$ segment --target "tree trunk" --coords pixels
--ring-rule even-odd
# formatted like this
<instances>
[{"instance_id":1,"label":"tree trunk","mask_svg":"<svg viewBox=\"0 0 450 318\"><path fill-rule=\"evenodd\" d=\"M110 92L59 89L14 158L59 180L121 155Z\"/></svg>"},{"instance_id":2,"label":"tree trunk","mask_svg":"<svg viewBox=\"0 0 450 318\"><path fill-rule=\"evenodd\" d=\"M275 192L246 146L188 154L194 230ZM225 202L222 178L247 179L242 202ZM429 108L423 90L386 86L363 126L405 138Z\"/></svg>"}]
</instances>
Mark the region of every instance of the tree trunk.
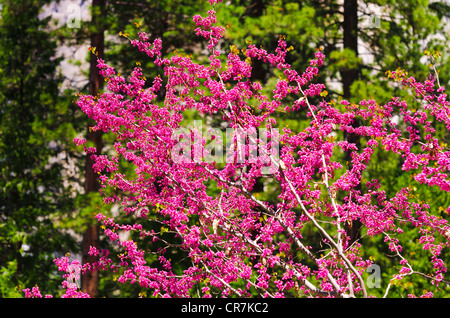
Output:
<instances>
[{"instance_id":1,"label":"tree trunk","mask_svg":"<svg viewBox=\"0 0 450 318\"><path fill-rule=\"evenodd\" d=\"M350 49L354 51L356 56L358 56L358 31L357 0L344 0L344 7L343 36L343 41L344 49ZM344 99L349 99L351 96L350 88L352 84L359 74L359 69L354 69L348 68L341 71L342 80L343 86L343 95Z\"/></svg>"},{"instance_id":2,"label":"tree trunk","mask_svg":"<svg viewBox=\"0 0 450 318\"><path fill-rule=\"evenodd\" d=\"M104 52L104 31L101 19L104 13L105 5L105 0L93 0L92 7L92 23L97 30L91 36L91 47L95 47L97 55L91 54L90 59L90 71L89 78L90 82L89 89L89 93L93 96L97 96L103 86L103 80L97 67L97 58L103 58ZM99 232L98 225L94 223L89 223L83 235L82 242L82 264L96 262L96 257L90 256L88 253L91 246L99 248ZM97 269L85 273L81 278L81 289L89 294L93 298L98 297L98 284L99 278ZM91 158L91 155L87 155L86 159L85 178L85 193L99 191L98 176L93 170L92 166L94 162ZM88 126L86 139L93 142L96 149L96 155L100 154L103 146L101 131L91 131Z\"/></svg>"},{"instance_id":3,"label":"tree trunk","mask_svg":"<svg viewBox=\"0 0 450 318\"><path fill-rule=\"evenodd\" d=\"M344 46L344 49L350 49L354 51L357 58L358 56L358 20L357 11L358 7L357 0L344 0L343 42ZM341 71L342 82L343 86L343 95L344 99L349 100L351 97L351 86L355 80L359 77L360 70L357 68L346 68ZM351 244L360 238L361 224L359 220L354 220L350 222L346 222L345 227L346 233L349 239L349 244ZM357 147L360 148L360 139L359 135L351 133L344 136L348 142L356 144ZM345 153L345 158L348 163L349 169L352 169L351 158L351 150ZM359 120L355 119L352 126L355 128L361 125L360 124ZM361 189L360 184L356 189Z\"/></svg>"}]
</instances>

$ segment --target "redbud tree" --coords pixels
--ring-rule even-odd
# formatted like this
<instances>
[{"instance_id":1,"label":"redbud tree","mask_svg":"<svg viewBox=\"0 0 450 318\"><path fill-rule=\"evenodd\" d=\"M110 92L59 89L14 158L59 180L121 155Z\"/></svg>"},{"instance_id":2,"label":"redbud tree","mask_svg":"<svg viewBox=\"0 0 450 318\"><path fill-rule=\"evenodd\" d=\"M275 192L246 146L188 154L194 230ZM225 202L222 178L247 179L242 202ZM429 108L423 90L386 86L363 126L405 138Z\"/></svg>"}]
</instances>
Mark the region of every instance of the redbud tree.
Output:
<instances>
[{"instance_id":1,"label":"redbud tree","mask_svg":"<svg viewBox=\"0 0 450 318\"><path fill-rule=\"evenodd\" d=\"M377 268L370 251L359 240L351 241L346 231L356 220L362 224L361 235L367 239L382 238L380 249L388 249L396 263L382 294L389 298L391 285L407 277L426 279L430 287L423 295L405 294L409 297L431 297L434 291L447 286L444 256L450 237L450 227L447 221L427 203L415 197L411 186L401 188L390 198L382 188L382 182L375 176L363 182L362 176L377 149L402 157L401 171L412 172L413 181L446 192L450 191L450 153L436 135L433 123L438 122L450 128L450 104L436 74L423 82L417 81L403 70L388 71L387 76L410 92L415 106L397 97L382 105L373 100L364 100L357 104L326 99L325 85L315 82L325 57L319 48L304 72L295 71L285 60L290 49L285 38L280 37L275 52L269 52L251 43L244 50L233 46L225 50L219 45L227 29L217 24L214 11L220 7L220 0L210 0L211 8L204 16L195 15L196 34L207 41L207 62L197 62L190 56L177 53L167 58L161 56L161 39L152 40L143 32L129 43L148 56L164 72L164 76L146 79L138 62L128 80L99 58L97 67L107 83L107 89L97 96L79 95L76 104L97 124L90 129L112 134L116 137L112 151L98 156L82 137L74 141L95 159L94 169L99 175L105 204L118 206L128 218L128 223L103 214L96 215L104 234L115 245L114 249L99 250L92 246L90 253L98 257L98 262L83 265L66 257L54 260L64 274L64 297L90 297L77 287L76 281L83 272L94 270L116 272L118 283L139 285L151 297L370 297L369 280L362 277ZM282 72L271 94L265 94L260 82L251 82L253 60L258 60ZM296 131L278 125L273 113L280 108L287 112L306 112L308 125L304 130ZM203 118L219 115L227 130L226 136L219 128L186 125L185 116L192 109ZM259 178L269 178L279 189L269 202L260 199L253 189ZM404 246L412 241L427 253L428 272L416 271L415 260ZM185 257L182 268L167 256L168 249L177 249ZM339 137L345 134L357 134L362 141L359 146ZM39 288L25 289L26 297L42 297ZM316 243L304 232L306 228L315 232ZM341 160L345 152L351 152L351 163ZM429 59L438 59L438 53L429 51ZM418 237L403 235L413 228ZM120 167L122 160L128 163L126 171ZM361 125L352 125L358 117ZM163 102L158 102L158 96L164 96Z\"/></svg>"}]
</instances>

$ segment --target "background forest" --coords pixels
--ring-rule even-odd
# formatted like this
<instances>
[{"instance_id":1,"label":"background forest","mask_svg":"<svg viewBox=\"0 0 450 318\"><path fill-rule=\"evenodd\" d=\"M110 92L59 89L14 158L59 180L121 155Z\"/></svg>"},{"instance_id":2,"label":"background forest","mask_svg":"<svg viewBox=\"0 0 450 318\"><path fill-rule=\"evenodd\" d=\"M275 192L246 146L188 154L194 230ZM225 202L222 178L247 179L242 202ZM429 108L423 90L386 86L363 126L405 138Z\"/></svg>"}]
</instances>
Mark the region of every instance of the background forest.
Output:
<instances>
[{"instance_id":1,"label":"background forest","mask_svg":"<svg viewBox=\"0 0 450 318\"><path fill-rule=\"evenodd\" d=\"M71 256L89 262L89 246L103 248L110 243L100 233L95 215L99 212L117 217L117 211L103 204L98 191L97 175L91 169L92 162L73 143L74 138L82 136L100 152L110 150L112 141L109 135L88 130L91 124L73 101L76 93L97 94L103 90L103 80L98 74L95 57L86 49L90 46L96 48L97 54L123 74L129 74L139 60L146 76L150 79L161 72L119 33L135 39L140 29L163 41L163 55L188 54L201 61L205 44L195 35L192 15L208 11L208 0L94 0L90 1L0 0L0 297L23 297L22 288L37 285L50 294L59 294L61 278L52 260L71 251ZM280 35L284 35L292 50L288 58L294 69L303 70L318 47L322 47L326 58L318 81L326 83L328 98L358 102L364 99L376 99L380 104L389 101L392 96L400 96L407 100L412 98L386 77L386 71L402 67L422 82L431 71L423 51L430 49L440 51L442 56L437 66L442 86L448 86L450 62L448 21L450 16L450 5L441 1L409 0L400 1L314 0L299 1L277 0L234 0L224 2L217 12L218 22L227 27L227 33L221 45L225 50L233 46L241 47L250 42L271 51L275 50ZM444 217L448 217L444 212L450 204L450 194L412 183L409 177L402 174L400 158L379 152L367 172L382 179L388 197L400 188L412 186L418 199L422 198ZM81 288L94 297L136 297L143 294L139 286L116 284L113 273L92 273L81 278ZM272 90L279 75L276 69L270 69L254 60L252 77L268 90ZM301 112L280 112L277 121L298 129L305 125L306 115ZM278 191L267 183L254 189L267 202ZM420 283L412 286L406 278L394 288L420 294L424 292ZM373 261L382 268L389 268L390 254L376 252ZM436 124L442 143L450 143L448 130ZM387 281L382 281L380 290L375 286L370 292L381 296ZM411 242L410 250L420 259L421 250ZM173 254L172 259L180 258L178 265L183 266L182 255ZM376 239L363 243L369 246L378 246ZM449 291L443 288L439 297L446 297ZM219 119L209 118L210 124ZM304 235L318 235L305 231Z\"/></svg>"}]
</instances>

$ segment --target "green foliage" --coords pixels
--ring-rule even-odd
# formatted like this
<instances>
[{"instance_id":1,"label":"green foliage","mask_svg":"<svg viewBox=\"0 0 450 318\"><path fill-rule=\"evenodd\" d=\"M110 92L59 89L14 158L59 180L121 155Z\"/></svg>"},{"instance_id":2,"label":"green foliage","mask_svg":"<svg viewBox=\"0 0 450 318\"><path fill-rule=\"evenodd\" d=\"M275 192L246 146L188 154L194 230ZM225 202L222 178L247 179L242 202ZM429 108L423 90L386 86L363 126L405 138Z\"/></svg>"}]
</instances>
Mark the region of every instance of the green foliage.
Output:
<instances>
[{"instance_id":1,"label":"green foliage","mask_svg":"<svg viewBox=\"0 0 450 318\"><path fill-rule=\"evenodd\" d=\"M105 20L107 38L112 39L106 41L105 58L115 65L116 69L123 74L128 74L135 66L135 61L140 61L145 75L148 79L161 73L162 69L156 69L150 59L130 45L128 39L136 39L139 32L143 31L155 38L163 38L163 56L175 50L189 54L193 54L201 41L194 33L195 25L192 21L192 15L200 13L206 13L208 3L191 0L173 0L153 1L149 0L143 1L131 0L122 2L114 2L108 5L107 15Z\"/></svg>"},{"instance_id":2,"label":"green foliage","mask_svg":"<svg viewBox=\"0 0 450 318\"><path fill-rule=\"evenodd\" d=\"M37 283L41 284L50 290L56 290L59 281L49 279L49 275L53 270L53 254L75 248L73 240L58 228L57 223L71 205L70 195L64 187L62 162L57 160L72 132L70 123L66 120L62 125L60 119L67 106L59 95L59 81L55 76L59 60L54 58L57 43L50 40L45 29L48 19L38 19L39 10L44 1L17 1L1 1L2 9L0 23L0 168L0 277L9 276L9 283L2 286L1 297L17 296L17 291L14 286L21 284L33 285Z\"/></svg>"}]
</instances>

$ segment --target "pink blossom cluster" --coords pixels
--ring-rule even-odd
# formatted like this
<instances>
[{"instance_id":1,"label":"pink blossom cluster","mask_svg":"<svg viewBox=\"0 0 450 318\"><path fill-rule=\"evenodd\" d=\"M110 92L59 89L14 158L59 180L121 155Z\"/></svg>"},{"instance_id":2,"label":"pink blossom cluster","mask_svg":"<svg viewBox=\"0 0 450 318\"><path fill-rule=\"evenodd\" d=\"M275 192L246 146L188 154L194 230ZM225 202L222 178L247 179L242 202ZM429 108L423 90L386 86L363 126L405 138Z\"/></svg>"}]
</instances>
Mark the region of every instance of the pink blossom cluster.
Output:
<instances>
[{"instance_id":1,"label":"pink blossom cluster","mask_svg":"<svg viewBox=\"0 0 450 318\"><path fill-rule=\"evenodd\" d=\"M38 286L34 286L36 287L32 287L31 290L28 288L24 289L23 291L26 298L43 298ZM53 298L53 295L51 295L47 294L46 296L45 294L45 298Z\"/></svg>"},{"instance_id":2,"label":"pink blossom cluster","mask_svg":"<svg viewBox=\"0 0 450 318\"><path fill-rule=\"evenodd\" d=\"M95 170L100 176L105 203L120 206L125 215L132 216L135 224L125 224L103 214L97 216L105 234L116 247L114 251L99 251L92 247L91 254L99 257L98 262L81 266L64 258L56 261L66 280L67 296L83 296L82 291L76 291L72 281L84 270L113 270L119 274L118 282L136 284L160 297L224 297L235 296L248 297L255 293L265 297L307 296L312 297L369 297L363 274L373 263L360 241L350 242L345 229L357 221L363 223L365 237L382 236L388 249L400 259L398 273L392 279L415 275L414 262L403 249L404 229L417 228L421 236L416 240L430 256L431 282L437 289L448 269L442 258L443 250L449 246L450 228L447 220L432 213L428 204L414 199L412 187L401 188L394 197L388 197L380 181L375 178L363 183L363 176L377 148L401 156L404 172L413 171L416 182L449 191L450 154L437 138L432 123L436 119L450 127L449 103L442 87L433 81L419 82L399 71L389 74L412 93L421 107L414 110L398 97L381 106L374 100L364 100L355 105L347 101L327 101L322 95L326 85L314 82L325 57L319 49L304 72L297 72L286 60L289 50L285 39L281 37L273 54L252 44L240 50L233 46L226 54L217 48L226 29L216 25L215 9L211 9L205 18L197 14L193 19L197 26L196 34L207 39L210 64L201 64L186 56L175 54L169 58L160 57L161 41L151 42L144 32L131 43L163 69L165 78L157 77L149 84L137 65L127 82L102 60L98 60L99 71L107 80L107 91L96 97L82 94L76 103L96 124L92 129L115 134L114 155L93 155ZM279 185L280 191L271 203L260 200L252 191L256 183L263 175L264 162L227 162L223 165L201 161L175 162L170 153L178 141L172 132L181 127L185 110L195 110L204 115L219 115L232 128L266 128L269 132L278 125L273 113L282 106L286 112L306 112L311 124L300 132L282 127L279 158L272 158L277 166L270 179ZM251 81L252 62L257 59L283 72L270 96L264 94L260 83ZM168 248L178 248L190 261L190 265L180 270L165 253ZM360 147L346 140L335 140L338 133L356 134L365 141ZM305 231L312 227L321 239L321 250L315 250L313 242L308 242ZM335 153L351 151L350 163L347 168ZM128 161L134 168L134 173L121 171L120 160ZM192 147L201 153L208 140L203 139ZM158 104L157 93L164 88L165 101ZM357 117L363 122L357 127L352 124ZM37 290L27 291L27 296L40 294ZM77 137L76 144L82 146L86 141ZM392 119L396 116L401 117L401 126ZM115 189L114 194L108 195L106 189ZM95 150L84 146L89 155ZM210 1L214 8L220 1Z\"/></svg>"},{"instance_id":3,"label":"pink blossom cluster","mask_svg":"<svg viewBox=\"0 0 450 318\"><path fill-rule=\"evenodd\" d=\"M88 298L91 296L84 292L80 291L77 282L80 278L81 273L82 269L81 263L77 260L70 261L68 256L63 256L65 257L55 259L54 261L59 271L65 273L62 277L66 279L62 283L62 288L64 289L64 293L61 296L61 298ZM23 290L26 298L42 298L38 285L31 289L31 292L29 288ZM45 298L52 298L54 295L45 295Z\"/></svg>"}]
</instances>

